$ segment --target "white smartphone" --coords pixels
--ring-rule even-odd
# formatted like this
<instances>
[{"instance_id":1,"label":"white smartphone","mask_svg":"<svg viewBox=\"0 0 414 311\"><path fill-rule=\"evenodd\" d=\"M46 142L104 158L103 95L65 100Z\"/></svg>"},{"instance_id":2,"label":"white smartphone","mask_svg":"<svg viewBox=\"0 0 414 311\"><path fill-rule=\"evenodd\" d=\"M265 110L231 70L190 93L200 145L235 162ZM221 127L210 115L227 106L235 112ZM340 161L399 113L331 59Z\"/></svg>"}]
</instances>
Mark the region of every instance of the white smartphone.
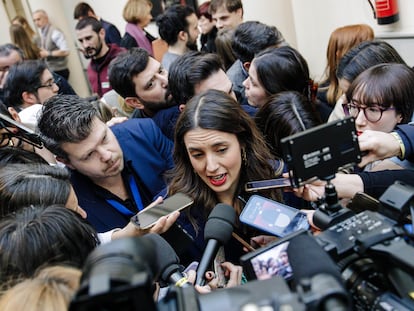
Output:
<instances>
[{"instance_id":1,"label":"white smartphone","mask_svg":"<svg viewBox=\"0 0 414 311\"><path fill-rule=\"evenodd\" d=\"M140 228L145 229L149 228L157 222L160 217L165 216L175 211L179 211L193 204L192 198L182 193L177 193L167 198L160 204L156 205L152 207L146 208L138 213L137 216L139 223Z\"/></svg>"},{"instance_id":2,"label":"white smartphone","mask_svg":"<svg viewBox=\"0 0 414 311\"><path fill-rule=\"evenodd\" d=\"M306 214L297 209L258 195L252 195L244 207L240 216L240 221L244 223L276 236L281 237L301 229L309 230L309 225Z\"/></svg>"},{"instance_id":3,"label":"white smartphone","mask_svg":"<svg viewBox=\"0 0 414 311\"><path fill-rule=\"evenodd\" d=\"M266 189L276 188L291 187L291 183L289 178L279 178L275 179L263 180L255 181L251 181L246 183L245 186L245 191L248 192L256 191Z\"/></svg>"}]
</instances>

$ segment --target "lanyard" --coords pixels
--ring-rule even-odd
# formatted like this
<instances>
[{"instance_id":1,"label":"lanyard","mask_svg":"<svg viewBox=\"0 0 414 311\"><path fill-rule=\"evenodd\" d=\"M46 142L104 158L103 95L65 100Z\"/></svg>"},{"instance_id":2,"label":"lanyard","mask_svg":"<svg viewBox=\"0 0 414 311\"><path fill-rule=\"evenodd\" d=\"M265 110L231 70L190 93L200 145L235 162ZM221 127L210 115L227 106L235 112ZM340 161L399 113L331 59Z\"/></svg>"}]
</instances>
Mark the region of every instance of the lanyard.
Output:
<instances>
[{"instance_id":1,"label":"lanyard","mask_svg":"<svg viewBox=\"0 0 414 311\"><path fill-rule=\"evenodd\" d=\"M144 208L143 205L141 197L135 180L132 175L131 175L129 179L129 183L132 194L139 211L140 211ZM122 214L126 216L131 216L135 215L135 214L119 202L113 199L107 199L106 201L118 211Z\"/></svg>"}]
</instances>

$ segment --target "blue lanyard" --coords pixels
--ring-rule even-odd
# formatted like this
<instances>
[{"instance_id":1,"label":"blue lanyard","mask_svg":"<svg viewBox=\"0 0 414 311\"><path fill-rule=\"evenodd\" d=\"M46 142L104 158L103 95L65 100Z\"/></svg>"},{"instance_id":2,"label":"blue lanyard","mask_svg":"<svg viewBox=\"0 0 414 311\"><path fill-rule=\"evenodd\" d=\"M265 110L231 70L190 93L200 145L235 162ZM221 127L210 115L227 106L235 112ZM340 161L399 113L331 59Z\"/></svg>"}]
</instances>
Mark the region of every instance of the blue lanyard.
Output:
<instances>
[{"instance_id":1,"label":"blue lanyard","mask_svg":"<svg viewBox=\"0 0 414 311\"><path fill-rule=\"evenodd\" d=\"M139 211L140 211L144 208L143 205L141 197L135 180L132 175L131 175L129 179L129 183L132 194ZM135 214L119 202L115 200L111 199L107 199L106 201L111 205L118 211L124 215L127 216L131 216L135 215Z\"/></svg>"}]
</instances>

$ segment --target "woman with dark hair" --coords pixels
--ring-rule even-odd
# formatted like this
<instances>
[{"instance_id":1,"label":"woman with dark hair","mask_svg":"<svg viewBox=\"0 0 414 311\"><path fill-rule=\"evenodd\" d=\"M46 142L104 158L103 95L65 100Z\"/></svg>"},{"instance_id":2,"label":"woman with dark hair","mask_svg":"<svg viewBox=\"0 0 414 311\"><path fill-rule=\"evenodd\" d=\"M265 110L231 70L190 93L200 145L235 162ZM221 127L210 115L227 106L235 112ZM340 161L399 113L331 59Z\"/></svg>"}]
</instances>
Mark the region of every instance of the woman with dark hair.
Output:
<instances>
[{"instance_id":1,"label":"woman with dark hair","mask_svg":"<svg viewBox=\"0 0 414 311\"><path fill-rule=\"evenodd\" d=\"M260 108L267 102L270 96L285 91L296 91L310 99L311 94L309 88L310 79L308 66L306 61L300 53L292 47L287 46L283 46L278 48L269 48L257 54L254 58L249 69L249 76L244 82L246 96L250 105Z\"/></svg>"},{"instance_id":2,"label":"woman with dark hair","mask_svg":"<svg viewBox=\"0 0 414 311\"><path fill-rule=\"evenodd\" d=\"M94 229L79 217L76 213L61 205L52 206L31 206L23 209L5 219L0 222L0 283L4 286L11 285L20 278L31 278L38 268L53 264L61 264L81 268L88 255L99 243L97 235Z\"/></svg>"},{"instance_id":3,"label":"woman with dark hair","mask_svg":"<svg viewBox=\"0 0 414 311\"><path fill-rule=\"evenodd\" d=\"M62 205L76 212L83 218L87 217L86 212L79 206L77 197L70 181L70 174L66 169L46 164L32 163L29 158L29 162L25 164L16 164L10 163L4 166L0 170L0 219L9 215L17 212L26 206L46 206L56 204ZM99 239L102 243L106 243L114 239L131 236L141 236L150 230L139 229L134 223L130 222L122 228L118 228L98 234ZM157 232L159 226L155 225L151 230ZM159 199L150 205L151 206L160 203Z\"/></svg>"},{"instance_id":4,"label":"woman with dark hair","mask_svg":"<svg viewBox=\"0 0 414 311\"><path fill-rule=\"evenodd\" d=\"M384 63L372 67L364 71L355 79L346 92L346 104L343 105L345 114L355 118L355 125L359 135L368 130L388 132L392 132L398 124L405 124L411 121L414 108L414 70L406 65L402 64L388 64ZM393 169L409 168L413 169L414 167L412 163L408 161L400 162L397 158L393 158L392 162L389 160L385 160L380 163L374 163L365 169L374 170Z\"/></svg>"},{"instance_id":5,"label":"woman with dark hair","mask_svg":"<svg viewBox=\"0 0 414 311\"><path fill-rule=\"evenodd\" d=\"M65 169L44 164L31 163L21 164L9 164L1 168L0 175L0 200L1 204L0 215L1 218L5 217L18 211L24 206L36 205L50 206L48 205L59 204L65 206L75 211L84 218L86 218L86 212L78 206L76 196L70 182L70 173Z\"/></svg>"},{"instance_id":6,"label":"woman with dark hair","mask_svg":"<svg viewBox=\"0 0 414 311\"><path fill-rule=\"evenodd\" d=\"M276 159L283 159L282 147L280 142L282 138L301 132L320 124L319 120L313 111L307 98L301 94L295 91L284 91L270 97L269 101L257 111L255 118L255 122L257 126L262 133L271 152ZM284 192L283 196L285 204L299 208L310 208L304 201L297 198L290 192ZM283 170L287 173L287 167Z\"/></svg>"},{"instance_id":7,"label":"woman with dark hair","mask_svg":"<svg viewBox=\"0 0 414 311\"><path fill-rule=\"evenodd\" d=\"M256 124L263 134L270 150L275 158L282 158L282 148L280 142L282 138L298 133L315 126L319 124L317 119L310 107L309 102L306 97L299 93L294 91L285 91L272 96L266 104L260 108L256 114L255 119Z\"/></svg>"},{"instance_id":8,"label":"woman with dark hair","mask_svg":"<svg viewBox=\"0 0 414 311\"><path fill-rule=\"evenodd\" d=\"M169 194L180 192L188 194L194 201L194 205L178 220L195 240L194 258L199 260L204 248L203 230L208 215L217 203L224 203L233 207L239 216L248 197L244 189L245 183L252 180L270 179L280 175L283 167L280 163L271 164L272 157L260 133L249 115L244 112L232 96L220 91L210 90L192 98L187 104L185 109L181 114L176 124L174 151L175 167L172 172L172 179L169 185ZM239 260L240 255L243 254L242 247L235 239L231 239L227 246L226 259L234 262ZM238 223L233 231L248 241L258 233ZM261 194L279 201L281 196L279 191L273 189L261 192Z\"/></svg>"},{"instance_id":9,"label":"woman with dark hair","mask_svg":"<svg viewBox=\"0 0 414 311\"><path fill-rule=\"evenodd\" d=\"M341 58L337 67L336 73L338 81L338 85L343 95L339 97L334 108L328 120L329 122L345 117L342 105L344 104L345 94L350 85L357 76L370 67L383 63L393 63L406 64L405 62L396 50L388 43L384 41L365 41L351 49Z\"/></svg>"}]
</instances>

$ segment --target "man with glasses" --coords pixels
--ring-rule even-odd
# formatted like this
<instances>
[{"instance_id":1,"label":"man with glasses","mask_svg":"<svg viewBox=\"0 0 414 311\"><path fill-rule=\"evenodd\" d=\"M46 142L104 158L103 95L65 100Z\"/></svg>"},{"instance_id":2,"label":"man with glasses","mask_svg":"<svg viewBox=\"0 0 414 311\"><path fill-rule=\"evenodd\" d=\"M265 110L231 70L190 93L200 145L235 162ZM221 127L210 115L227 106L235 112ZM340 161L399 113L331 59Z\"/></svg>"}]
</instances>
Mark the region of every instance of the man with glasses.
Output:
<instances>
[{"instance_id":1,"label":"man with glasses","mask_svg":"<svg viewBox=\"0 0 414 311\"><path fill-rule=\"evenodd\" d=\"M24 61L24 58L22 50L13 44L8 43L0 46L0 100L4 101L4 86L9 69L13 65ZM59 94L75 95L76 93L67 81L67 80L54 72L52 72L53 76L59 87Z\"/></svg>"},{"instance_id":2,"label":"man with glasses","mask_svg":"<svg viewBox=\"0 0 414 311\"><path fill-rule=\"evenodd\" d=\"M4 96L5 104L9 107L9 111L13 114L13 110L18 113L22 123L32 129L35 129L37 122L37 115L43 104L46 100L55 95L58 94L59 88L51 72L44 61L38 60L29 60L16 64L9 69L4 88L5 92Z\"/></svg>"}]
</instances>

